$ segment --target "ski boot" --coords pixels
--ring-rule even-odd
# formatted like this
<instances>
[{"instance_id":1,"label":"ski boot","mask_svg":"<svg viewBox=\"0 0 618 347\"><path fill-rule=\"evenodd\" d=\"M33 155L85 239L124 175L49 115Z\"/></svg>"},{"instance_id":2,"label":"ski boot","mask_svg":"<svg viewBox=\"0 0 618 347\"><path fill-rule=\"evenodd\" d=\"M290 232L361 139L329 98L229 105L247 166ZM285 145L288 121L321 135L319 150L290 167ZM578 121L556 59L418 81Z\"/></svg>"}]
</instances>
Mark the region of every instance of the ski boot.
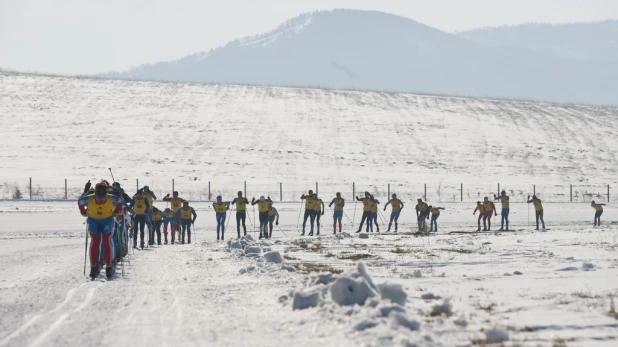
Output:
<instances>
[{"instance_id":1,"label":"ski boot","mask_svg":"<svg viewBox=\"0 0 618 347\"><path fill-rule=\"evenodd\" d=\"M359 229L354 233L360 233L361 231L361 229Z\"/></svg>"},{"instance_id":2,"label":"ski boot","mask_svg":"<svg viewBox=\"0 0 618 347\"><path fill-rule=\"evenodd\" d=\"M318 232L317 230L316 236L319 236L320 234L319 230Z\"/></svg>"},{"instance_id":3,"label":"ski boot","mask_svg":"<svg viewBox=\"0 0 618 347\"><path fill-rule=\"evenodd\" d=\"M141 249L143 250L144 248L144 244L143 240L140 244Z\"/></svg>"},{"instance_id":4,"label":"ski boot","mask_svg":"<svg viewBox=\"0 0 618 347\"><path fill-rule=\"evenodd\" d=\"M171 240L171 243L172 245L175 244L175 240Z\"/></svg>"},{"instance_id":5,"label":"ski boot","mask_svg":"<svg viewBox=\"0 0 618 347\"><path fill-rule=\"evenodd\" d=\"M263 236L260 232L259 237L260 240L261 238L262 240ZM311 234L310 233L310 235L311 235Z\"/></svg>"},{"instance_id":6,"label":"ski boot","mask_svg":"<svg viewBox=\"0 0 618 347\"><path fill-rule=\"evenodd\" d=\"M115 274L115 270L114 267L110 266L108 267L106 267L106 276L108 280L111 280L114 274Z\"/></svg>"},{"instance_id":7,"label":"ski boot","mask_svg":"<svg viewBox=\"0 0 618 347\"><path fill-rule=\"evenodd\" d=\"M312 231L310 232L309 232L308 236L313 236L313 231Z\"/></svg>"},{"instance_id":8,"label":"ski boot","mask_svg":"<svg viewBox=\"0 0 618 347\"><path fill-rule=\"evenodd\" d=\"M477 232L480 232L481 231L481 227L479 226L478 225Z\"/></svg>"},{"instance_id":9,"label":"ski boot","mask_svg":"<svg viewBox=\"0 0 618 347\"><path fill-rule=\"evenodd\" d=\"M305 232L303 231L300 236L305 236Z\"/></svg>"},{"instance_id":10,"label":"ski boot","mask_svg":"<svg viewBox=\"0 0 618 347\"><path fill-rule=\"evenodd\" d=\"M504 228L502 227L497 231L504 231Z\"/></svg>"},{"instance_id":11,"label":"ski boot","mask_svg":"<svg viewBox=\"0 0 618 347\"><path fill-rule=\"evenodd\" d=\"M91 278L91 281L94 281L98 276L100 272L100 265L96 265L98 266L91 266L91 269L89 277Z\"/></svg>"},{"instance_id":12,"label":"ski boot","mask_svg":"<svg viewBox=\"0 0 618 347\"><path fill-rule=\"evenodd\" d=\"M483 231L488 231L486 227L481 230Z\"/></svg>"},{"instance_id":13,"label":"ski boot","mask_svg":"<svg viewBox=\"0 0 618 347\"><path fill-rule=\"evenodd\" d=\"M218 237L217 235L217 241L221 240L220 239L219 235ZM260 237L261 239L261 234Z\"/></svg>"},{"instance_id":14,"label":"ski boot","mask_svg":"<svg viewBox=\"0 0 618 347\"><path fill-rule=\"evenodd\" d=\"M376 232L379 233L380 231L379 227L378 226Z\"/></svg>"},{"instance_id":15,"label":"ski boot","mask_svg":"<svg viewBox=\"0 0 618 347\"><path fill-rule=\"evenodd\" d=\"M224 236L221 236L221 241L224 241Z\"/></svg>"}]
</instances>

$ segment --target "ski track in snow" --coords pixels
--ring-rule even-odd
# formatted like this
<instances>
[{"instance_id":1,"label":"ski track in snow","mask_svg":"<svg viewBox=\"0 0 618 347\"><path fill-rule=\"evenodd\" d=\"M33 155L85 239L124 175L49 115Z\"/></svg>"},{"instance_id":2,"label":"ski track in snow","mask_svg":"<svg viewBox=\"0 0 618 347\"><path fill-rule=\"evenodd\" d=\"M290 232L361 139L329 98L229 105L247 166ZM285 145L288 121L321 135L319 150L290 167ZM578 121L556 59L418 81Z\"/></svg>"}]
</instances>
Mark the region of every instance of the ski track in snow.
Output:
<instances>
[{"instance_id":1,"label":"ski track in snow","mask_svg":"<svg viewBox=\"0 0 618 347\"><path fill-rule=\"evenodd\" d=\"M421 323L418 332L381 324L358 332L354 328L360 322L374 319L370 307L347 316L329 305L310 309L292 311L289 301L279 304L280 297L305 287L306 275L265 266L250 259L238 258L228 252L225 243L214 241L214 214L207 204L195 204L199 215L192 245L166 245L135 251L126 267L126 276L117 275L112 281L90 281L83 277L83 228L74 202L0 202L0 207L7 230L0 237L0 346L87 345L187 345L250 346L279 345L316 346L401 345L405 342L431 346L458 345L485 340L485 331L494 328L508 333L511 344L551 346L560 338L569 345L614 346L618 321L610 316L610 295L618 295L618 230L614 221L607 220L604 227L595 229L581 222L592 214L586 204L548 204L545 217L551 230L545 233L527 231L525 205L513 204L512 225L518 232L447 235L451 231L474 230L470 204L449 204L440 220L441 233L427 237L415 237L409 234L414 224L413 211L404 209L400 225L400 234L385 234L385 225L380 220L381 232L359 240L348 221L343 227L353 236L340 239L332 237L332 220L327 213L323 218L322 237L299 238L296 226L299 204L278 204L283 232L275 228L270 247L285 256L285 264L301 268L314 267L344 271L354 267L358 258L362 260L376 283L400 283L408 294L407 310L409 317ZM24 216L34 220L53 220L62 231L48 231L43 223L34 223L25 231L18 230ZM432 306L440 303L448 298L453 307L453 316L431 316ZM236 225L233 221L227 230L227 239L235 236ZM256 265L257 270L242 275L239 271ZM443 299L423 299L427 293ZM353 206L347 206L346 213L352 218ZM468 324L463 327L454 322L463 320ZM12 213L19 206L21 213Z\"/></svg>"}]
</instances>

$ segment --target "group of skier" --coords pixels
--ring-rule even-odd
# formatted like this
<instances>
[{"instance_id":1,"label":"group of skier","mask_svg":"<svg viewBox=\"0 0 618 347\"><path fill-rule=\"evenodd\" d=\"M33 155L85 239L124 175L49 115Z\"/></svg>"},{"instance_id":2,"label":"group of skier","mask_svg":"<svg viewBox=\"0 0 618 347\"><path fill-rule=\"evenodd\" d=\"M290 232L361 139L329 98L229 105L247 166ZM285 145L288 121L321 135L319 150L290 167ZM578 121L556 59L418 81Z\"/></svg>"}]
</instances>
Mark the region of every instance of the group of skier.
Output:
<instances>
[{"instance_id":1,"label":"group of skier","mask_svg":"<svg viewBox=\"0 0 618 347\"><path fill-rule=\"evenodd\" d=\"M78 203L81 214L87 218L88 232L92 241L90 247L91 279L96 278L105 264L107 278L113 277L115 264L128 254L129 239L133 239L133 248L138 248L138 234L139 236L139 249L156 244L162 245L161 228L163 225L163 243L191 243L191 234L197 215L188 202L180 197L177 191L167 195L161 200L171 205L162 210L153 205L157 198L147 185L141 188L132 196L128 196L117 181L111 185L106 181L98 182L92 190L89 180ZM227 214L233 204L236 210L237 237L241 238L241 225L243 230L243 235L247 235L246 222L248 205L257 206L259 213L259 238L272 238L273 225L279 225L279 214L270 197L253 198L250 203L240 190L237 197L231 202L226 202L218 195L212 205L217 223L217 240L225 240ZM320 235L320 221L325 211L325 203L310 189L307 193L300 196L305 208L301 236L305 235L308 220L310 224L309 236ZM380 201L366 191L363 197L355 197L355 200L362 203L363 209L360 224L356 233L361 233L366 222L366 232L380 232L378 217ZM419 232L427 232L426 220L430 220L429 232L438 232L438 221L442 207L429 205L419 198L415 207ZM479 213L477 224L477 231L491 231L491 217L497 215L497 209L493 202L486 196L483 201L478 201L473 214ZM328 205L333 211L333 233L342 232L342 221L344 214L345 200L339 192ZM394 232L398 232L398 220L405 204L393 193L390 199L383 206L385 212L390 204L391 210L387 232L394 226ZM501 201L501 226L499 231L509 231L509 198L503 190L499 196L494 195L494 200ZM540 225L545 230L542 201L536 196L528 197L527 202L534 205L537 231ZM600 220L605 204L597 204L593 200L591 205L595 210L594 226L600 225Z\"/></svg>"},{"instance_id":2,"label":"group of skier","mask_svg":"<svg viewBox=\"0 0 618 347\"><path fill-rule=\"evenodd\" d=\"M131 197L122 189L119 183L115 181L112 185L103 180L95 185L93 190L90 181L86 183L84 191L78 200L78 205L81 215L86 217L87 231L91 238L90 249L90 261L91 267L90 276L93 280L98 276L104 264L108 279L114 275L116 264L128 254L129 239L133 238L133 248L138 248L137 242L139 230L140 249L145 247L145 234L146 228L148 246L154 245L156 235L156 244L161 245L161 228L163 224L164 243L168 245L168 225L171 236L171 243L175 244L175 233L179 232L179 243L191 243L191 227L195 222L197 214L187 201L179 197L177 192L173 192L173 196L166 195L162 200L170 203L170 207L161 210L154 206L154 202L157 198L147 185L141 188Z\"/></svg>"}]
</instances>

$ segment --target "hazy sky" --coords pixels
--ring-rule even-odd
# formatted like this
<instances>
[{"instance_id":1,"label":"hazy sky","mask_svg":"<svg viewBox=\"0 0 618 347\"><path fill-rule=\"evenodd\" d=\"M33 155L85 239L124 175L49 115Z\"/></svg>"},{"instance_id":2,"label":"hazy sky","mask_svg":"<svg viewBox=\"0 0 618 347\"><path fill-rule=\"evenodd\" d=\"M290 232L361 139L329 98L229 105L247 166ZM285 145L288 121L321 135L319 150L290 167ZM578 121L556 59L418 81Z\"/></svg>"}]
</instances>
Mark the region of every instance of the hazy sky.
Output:
<instances>
[{"instance_id":1,"label":"hazy sky","mask_svg":"<svg viewBox=\"0 0 618 347\"><path fill-rule=\"evenodd\" d=\"M375 10L402 15L431 26L450 32L485 26L509 25L530 22L545 22L556 23L618 19L618 1L614 0L313 0L309 1L283 0L30 0L0 0L0 67L30 71L76 74L123 70L140 64L174 59L222 45L233 39L272 30L282 22L303 12L336 8L349 8Z\"/></svg>"}]
</instances>

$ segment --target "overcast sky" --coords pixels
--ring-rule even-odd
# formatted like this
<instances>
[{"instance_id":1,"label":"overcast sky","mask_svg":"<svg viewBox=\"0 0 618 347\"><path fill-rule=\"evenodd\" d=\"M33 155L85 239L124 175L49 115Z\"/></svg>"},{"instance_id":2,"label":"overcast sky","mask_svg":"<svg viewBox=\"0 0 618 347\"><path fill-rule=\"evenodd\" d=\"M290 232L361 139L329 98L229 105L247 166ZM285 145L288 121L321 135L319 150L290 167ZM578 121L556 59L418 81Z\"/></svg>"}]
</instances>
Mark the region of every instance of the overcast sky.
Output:
<instances>
[{"instance_id":1,"label":"overcast sky","mask_svg":"<svg viewBox=\"0 0 618 347\"><path fill-rule=\"evenodd\" d=\"M529 22L559 23L618 19L618 1L614 0L314 0L308 1L292 0L51 0L0 0L0 67L29 71L74 74L124 70L140 64L174 59L222 45L233 39L272 30L282 22L303 12L336 8L347 8L377 10L404 16L445 31L452 32L479 27L517 24Z\"/></svg>"}]
</instances>

